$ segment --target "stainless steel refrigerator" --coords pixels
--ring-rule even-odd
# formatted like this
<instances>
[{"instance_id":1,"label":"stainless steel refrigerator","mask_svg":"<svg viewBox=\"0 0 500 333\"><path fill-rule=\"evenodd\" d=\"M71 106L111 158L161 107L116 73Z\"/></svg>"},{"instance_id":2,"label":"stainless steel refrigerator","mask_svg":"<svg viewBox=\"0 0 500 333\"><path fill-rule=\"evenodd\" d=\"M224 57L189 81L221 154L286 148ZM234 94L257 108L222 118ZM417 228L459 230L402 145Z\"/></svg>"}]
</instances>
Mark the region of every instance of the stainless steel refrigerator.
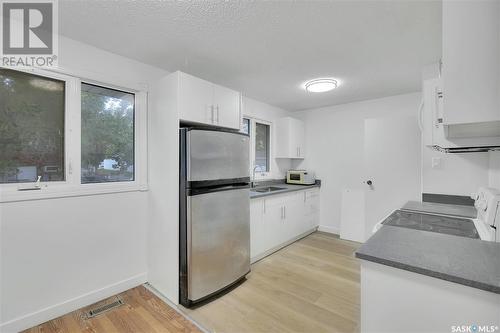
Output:
<instances>
[{"instance_id":1,"label":"stainless steel refrigerator","mask_svg":"<svg viewBox=\"0 0 500 333\"><path fill-rule=\"evenodd\" d=\"M180 270L179 274L180 304L189 307L209 301L243 281L250 270L250 248L249 151L249 135L225 130L201 128L180 128Z\"/></svg>"}]
</instances>

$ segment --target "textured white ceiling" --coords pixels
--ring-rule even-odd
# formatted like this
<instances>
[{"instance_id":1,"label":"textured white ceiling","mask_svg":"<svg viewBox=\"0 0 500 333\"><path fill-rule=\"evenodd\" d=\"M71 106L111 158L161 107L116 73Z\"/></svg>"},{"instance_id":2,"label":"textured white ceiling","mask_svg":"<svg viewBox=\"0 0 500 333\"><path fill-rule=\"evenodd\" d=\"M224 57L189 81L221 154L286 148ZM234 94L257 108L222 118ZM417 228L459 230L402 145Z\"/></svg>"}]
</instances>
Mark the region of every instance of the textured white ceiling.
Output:
<instances>
[{"instance_id":1,"label":"textured white ceiling","mask_svg":"<svg viewBox=\"0 0 500 333\"><path fill-rule=\"evenodd\" d=\"M117 1L61 0L59 4L60 32L66 36L112 52L172 71L180 70L241 91L247 96L293 111L411 92L419 90L422 66L439 60L441 52L441 1L253 1ZM343 85L331 92L322 94L305 93L300 86L305 79L330 76L340 79Z\"/></svg>"}]
</instances>

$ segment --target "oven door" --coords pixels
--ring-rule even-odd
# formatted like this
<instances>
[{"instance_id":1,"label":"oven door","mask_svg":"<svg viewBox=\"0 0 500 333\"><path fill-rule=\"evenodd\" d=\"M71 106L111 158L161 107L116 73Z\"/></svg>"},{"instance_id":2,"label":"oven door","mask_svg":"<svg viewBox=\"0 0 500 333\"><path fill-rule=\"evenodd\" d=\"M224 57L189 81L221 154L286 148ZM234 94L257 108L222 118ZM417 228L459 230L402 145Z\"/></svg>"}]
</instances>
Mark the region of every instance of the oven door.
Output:
<instances>
[{"instance_id":1,"label":"oven door","mask_svg":"<svg viewBox=\"0 0 500 333\"><path fill-rule=\"evenodd\" d=\"M304 181L304 174L299 172L290 172L288 178L288 182L294 184L302 184Z\"/></svg>"}]
</instances>

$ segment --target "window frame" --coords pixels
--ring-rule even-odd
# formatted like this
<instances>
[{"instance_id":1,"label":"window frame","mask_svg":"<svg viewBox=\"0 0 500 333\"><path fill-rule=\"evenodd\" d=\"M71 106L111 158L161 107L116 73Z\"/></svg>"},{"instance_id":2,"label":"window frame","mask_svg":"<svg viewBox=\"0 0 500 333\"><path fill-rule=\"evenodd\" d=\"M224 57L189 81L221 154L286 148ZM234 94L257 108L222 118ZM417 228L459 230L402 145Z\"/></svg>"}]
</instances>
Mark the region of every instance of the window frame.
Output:
<instances>
[{"instance_id":1,"label":"window frame","mask_svg":"<svg viewBox=\"0 0 500 333\"><path fill-rule=\"evenodd\" d=\"M70 73L65 69L53 70L46 70L37 68L21 69L15 68L14 70L44 77L65 81L64 146L64 171L65 181L41 182L42 190L28 191L19 191L20 188L29 186L32 182L0 184L0 202L9 202L91 195L148 190L148 164L147 143L148 139L147 94L147 87L123 82L104 80L91 73ZM134 180L130 181L102 183L81 183L81 83L91 84L106 88L124 91L135 95L134 116ZM1 65L0 68L12 69Z\"/></svg>"},{"instance_id":2,"label":"window frame","mask_svg":"<svg viewBox=\"0 0 500 333\"><path fill-rule=\"evenodd\" d=\"M138 143L139 138L137 134L138 130L138 116L140 105L138 102L139 97L139 93L136 91L112 85L99 83L94 81L81 79L79 84L80 94L79 92L80 106L79 108L80 112L80 116L79 118L80 122L79 127L80 131L79 135L80 141L79 148L80 150L79 155L80 157L78 162L79 164L78 168L79 172L79 181L82 186L93 185L99 185L104 184L109 185L114 184L118 185L125 184L132 184L136 183L139 177L138 168L137 166L138 162L138 153L141 149L141 147ZM127 93L133 94L134 96L134 162L134 180L130 181L112 182L90 183L81 183L81 85L84 83L108 89L121 91ZM100 187L106 187L105 185Z\"/></svg>"},{"instance_id":3,"label":"window frame","mask_svg":"<svg viewBox=\"0 0 500 333\"><path fill-rule=\"evenodd\" d=\"M269 121L261 119L246 115L243 115L242 119L243 118L249 119L250 121L249 133L250 137L250 147L249 151L250 155L250 167L251 177L253 177L253 170L255 166L255 158L256 130L256 123L258 123L269 126L269 152L268 150L269 158L269 167L267 172L255 172L255 180L264 180L272 178L273 165L272 161L273 155L272 156L273 148L273 123Z\"/></svg>"}]
</instances>

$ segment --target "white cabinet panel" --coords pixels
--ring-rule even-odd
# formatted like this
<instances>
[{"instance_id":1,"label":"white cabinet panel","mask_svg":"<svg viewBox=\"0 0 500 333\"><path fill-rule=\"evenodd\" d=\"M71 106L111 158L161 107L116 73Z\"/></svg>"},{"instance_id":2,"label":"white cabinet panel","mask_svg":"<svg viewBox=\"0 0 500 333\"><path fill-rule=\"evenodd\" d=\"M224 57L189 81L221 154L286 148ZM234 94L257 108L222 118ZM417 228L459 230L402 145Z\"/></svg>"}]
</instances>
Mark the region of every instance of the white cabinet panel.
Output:
<instances>
[{"instance_id":1,"label":"white cabinet panel","mask_svg":"<svg viewBox=\"0 0 500 333\"><path fill-rule=\"evenodd\" d=\"M179 118L184 121L236 129L240 129L241 121L241 93L212 83L185 73L177 72L172 75L178 75L178 104Z\"/></svg>"},{"instance_id":2,"label":"white cabinet panel","mask_svg":"<svg viewBox=\"0 0 500 333\"><path fill-rule=\"evenodd\" d=\"M263 253L266 249L265 240L266 236L263 218L264 210L264 203L265 203L263 199L255 199L251 200L250 209L250 245L251 258L256 257L259 253Z\"/></svg>"},{"instance_id":3,"label":"white cabinet panel","mask_svg":"<svg viewBox=\"0 0 500 333\"><path fill-rule=\"evenodd\" d=\"M313 229L319 225L319 188L314 188L307 190L272 196L265 197L251 200L251 258L255 259L260 257L303 234Z\"/></svg>"},{"instance_id":4,"label":"white cabinet panel","mask_svg":"<svg viewBox=\"0 0 500 333\"><path fill-rule=\"evenodd\" d=\"M319 199L319 188L315 188L304 192L305 194L305 214L306 222L304 226L306 231L311 228L318 227L319 225L320 200Z\"/></svg>"},{"instance_id":5,"label":"white cabinet panel","mask_svg":"<svg viewBox=\"0 0 500 333\"><path fill-rule=\"evenodd\" d=\"M291 130L290 133L291 139L290 152L292 156L296 151L297 155L296 158L304 158L304 148L305 132L304 123L300 120L293 119L290 123Z\"/></svg>"},{"instance_id":6,"label":"white cabinet panel","mask_svg":"<svg viewBox=\"0 0 500 333\"><path fill-rule=\"evenodd\" d=\"M424 144L431 147L437 146L444 149L452 149L462 147L500 146L500 121L449 125L443 125L441 121L444 111L442 90L443 92L443 78L436 78L423 81L423 105L420 116L421 127Z\"/></svg>"},{"instance_id":7,"label":"white cabinet panel","mask_svg":"<svg viewBox=\"0 0 500 333\"><path fill-rule=\"evenodd\" d=\"M305 142L304 144L305 136L304 123L300 120L289 117L279 119L276 123L276 135L277 139L276 144L276 158L284 158L303 159L305 155Z\"/></svg>"},{"instance_id":8,"label":"white cabinet panel","mask_svg":"<svg viewBox=\"0 0 500 333\"><path fill-rule=\"evenodd\" d=\"M443 122L445 125L495 121L500 121L500 1L443 1L443 60L442 70L444 101Z\"/></svg>"},{"instance_id":9,"label":"white cabinet panel","mask_svg":"<svg viewBox=\"0 0 500 333\"><path fill-rule=\"evenodd\" d=\"M223 127L234 128L240 129L241 120L240 103L241 99L240 97L240 93L235 91L218 85L214 85L214 97L215 117L216 124Z\"/></svg>"},{"instance_id":10,"label":"white cabinet panel","mask_svg":"<svg viewBox=\"0 0 500 333\"><path fill-rule=\"evenodd\" d=\"M181 120L189 121L193 122L213 124L215 120L215 112L213 106L214 92L214 88L212 83L198 78L185 73L179 72L179 83L178 102L179 116Z\"/></svg>"},{"instance_id":11,"label":"white cabinet panel","mask_svg":"<svg viewBox=\"0 0 500 333\"><path fill-rule=\"evenodd\" d=\"M284 222L285 211L284 206L286 201L286 197L282 196L278 196L276 197L266 197L264 205L264 226L266 235L265 236L265 249L266 251L274 247L288 239L284 233Z\"/></svg>"},{"instance_id":12,"label":"white cabinet panel","mask_svg":"<svg viewBox=\"0 0 500 333\"><path fill-rule=\"evenodd\" d=\"M304 193L298 192L296 193L288 194L284 207L285 212L284 219L284 228L283 233L284 237L284 241L294 238L294 237L303 233L308 230L304 227L309 225L305 217L306 213L304 198Z\"/></svg>"}]
</instances>

